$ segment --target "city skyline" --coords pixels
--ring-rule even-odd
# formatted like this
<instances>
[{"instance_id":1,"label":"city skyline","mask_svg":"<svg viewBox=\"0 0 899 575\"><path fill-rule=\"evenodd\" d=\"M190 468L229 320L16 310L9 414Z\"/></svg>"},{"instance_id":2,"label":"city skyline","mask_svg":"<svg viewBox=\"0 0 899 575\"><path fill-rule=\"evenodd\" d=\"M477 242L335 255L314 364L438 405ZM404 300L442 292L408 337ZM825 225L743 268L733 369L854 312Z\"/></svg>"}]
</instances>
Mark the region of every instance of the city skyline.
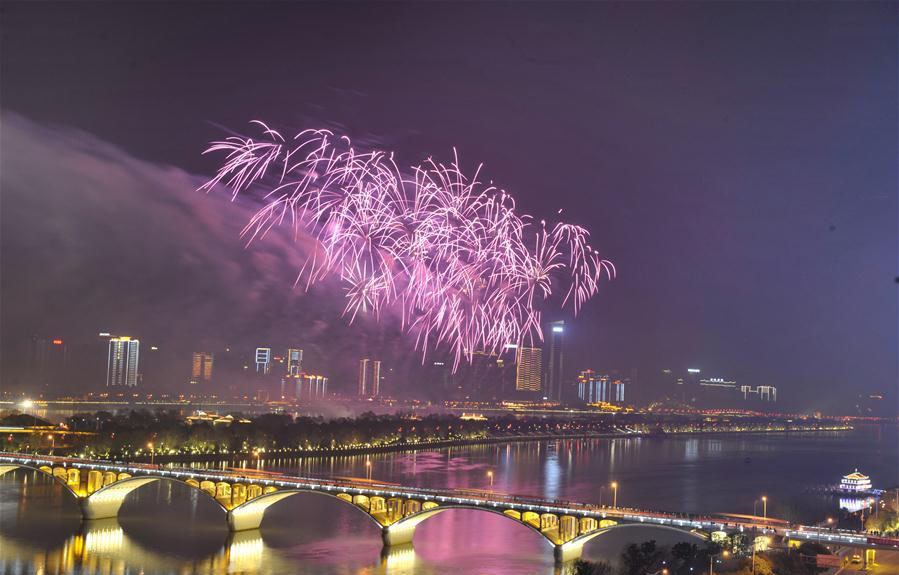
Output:
<instances>
[{"instance_id":1,"label":"city skyline","mask_svg":"<svg viewBox=\"0 0 899 575\"><path fill-rule=\"evenodd\" d=\"M476 352L472 364L464 363L455 374L445 362L436 362L465 395L438 395L431 399L514 400L547 400L569 404L577 401L637 406L668 403L672 406L717 407L723 408L746 407L778 403L778 387L765 380L751 383L707 375L699 368L664 369L639 376L636 367L627 376L618 368L597 371L592 368L579 369L576 376L566 378L561 382L558 399L552 397L550 366L542 358L553 355L542 348L506 346L507 358ZM146 380L144 368L154 373L159 365L141 366L132 359L138 355L139 338L100 332L100 341L107 342L105 380L85 387L83 391L98 391L103 387L127 386L144 393L173 392L211 393L238 396L255 394L263 390L270 397L277 392L279 377L282 397L288 399L324 399L329 392L363 398L384 396L394 398L410 397L406 386L393 386L386 395L382 389L381 361L362 357L355 379L328 386L329 376L306 372L303 363L303 349L285 346L283 355L277 351L281 347L257 347L247 350L225 348L217 353L232 357L231 376L220 376L227 384L212 381L215 351L181 352L185 358L189 354L192 360L186 368L190 377L185 380ZM39 382L51 363L58 364L59 360L49 360L52 351L65 362L67 355L64 340L32 336L33 354L29 381ZM429 372L431 365L425 363L408 376L440 389L440 378ZM24 387L18 392L37 397L45 395L53 386L46 383L34 383L30 392ZM870 399L877 399L875 413L884 414L883 396L871 394ZM480 356L497 363L498 371L478 365ZM857 404L854 409L835 411L834 415L850 415L860 408ZM794 404L788 386L785 406L793 410ZM560 328L559 322L552 322L546 329ZM161 347L152 344L148 349L158 353ZM197 388L183 387L184 381ZM247 369L255 376L247 379ZM64 392L49 396L69 395ZM319 371L329 371L325 365ZM243 378L232 379L239 373Z\"/></svg>"}]
</instances>

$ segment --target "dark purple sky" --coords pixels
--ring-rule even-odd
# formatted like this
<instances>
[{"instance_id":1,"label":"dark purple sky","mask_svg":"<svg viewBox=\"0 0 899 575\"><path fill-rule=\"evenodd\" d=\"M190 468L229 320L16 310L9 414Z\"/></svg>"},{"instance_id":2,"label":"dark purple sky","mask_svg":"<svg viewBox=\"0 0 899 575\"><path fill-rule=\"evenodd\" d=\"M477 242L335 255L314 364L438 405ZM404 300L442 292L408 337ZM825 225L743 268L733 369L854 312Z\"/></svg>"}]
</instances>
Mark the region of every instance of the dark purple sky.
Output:
<instances>
[{"instance_id":1,"label":"dark purple sky","mask_svg":"<svg viewBox=\"0 0 899 575\"><path fill-rule=\"evenodd\" d=\"M305 294L289 290L299 257L281 239L244 251L237 236L250 206L192 192L199 179L213 173L215 161L199 156L206 143L259 117L283 129L336 126L359 140L397 151L410 164L430 156L448 158L456 145L469 169L484 161L484 176L512 192L526 212L549 219L558 211L592 231L594 244L620 271L569 328L571 368L638 368L647 387L660 367L700 367L705 374L779 386L782 397L801 407L841 404L858 393L893 392L897 384L897 11L895 3L760 3L271 4L3 3L0 97L2 108L2 350L8 360L18 338L36 332L88 340L100 329L127 332L177 348L299 344L314 351L322 367L353 356L373 338L400 351L406 345L371 325L346 328L331 289Z\"/></svg>"}]
</instances>

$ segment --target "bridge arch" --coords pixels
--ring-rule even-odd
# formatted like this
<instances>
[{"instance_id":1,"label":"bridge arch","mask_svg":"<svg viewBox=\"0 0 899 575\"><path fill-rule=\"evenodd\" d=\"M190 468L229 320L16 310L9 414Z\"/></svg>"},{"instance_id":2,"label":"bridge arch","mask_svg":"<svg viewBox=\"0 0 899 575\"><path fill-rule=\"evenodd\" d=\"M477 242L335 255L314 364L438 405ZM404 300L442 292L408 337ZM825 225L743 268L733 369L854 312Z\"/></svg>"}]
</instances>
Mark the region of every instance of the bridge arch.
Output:
<instances>
[{"instance_id":1,"label":"bridge arch","mask_svg":"<svg viewBox=\"0 0 899 575\"><path fill-rule=\"evenodd\" d=\"M524 519L525 513L520 513L518 517L505 511L510 509L484 507L475 505L461 504L440 504L442 505L417 512L399 520L385 527L383 531L383 542L387 546L410 544L414 536L415 528L422 522L442 512L455 509L471 510L492 513L514 521L517 525L522 525L539 534L541 538L553 546L558 545L546 533L533 523Z\"/></svg>"},{"instance_id":2,"label":"bridge arch","mask_svg":"<svg viewBox=\"0 0 899 575\"><path fill-rule=\"evenodd\" d=\"M330 491L319 489L285 489L262 494L235 507L228 514L228 520L229 528L233 531L240 531L259 528L266 510L277 502L297 494L312 494L325 496L339 501L344 505L348 506L362 513L379 528L383 529L386 526L361 505L361 501L347 493ZM369 505L371 498L366 498Z\"/></svg>"},{"instance_id":3,"label":"bridge arch","mask_svg":"<svg viewBox=\"0 0 899 575\"><path fill-rule=\"evenodd\" d=\"M55 473L53 468L45 467L36 467L24 464L14 464L0 464L0 477L9 472L19 469L37 472L41 474L50 477L53 481L62 485L65 489L76 501L80 499L79 495L72 488L68 482L68 474L64 480L62 475Z\"/></svg>"},{"instance_id":4,"label":"bridge arch","mask_svg":"<svg viewBox=\"0 0 899 575\"><path fill-rule=\"evenodd\" d=\"M593 531L577 536L569 541L557 546L555 550L556 558L562 561L568 561L580 558L585 544L596 537L607 534L611 531L626 528L635 528L640 527L658 529L663 529L676 532L681 535L686 535L701 541L705 541L705 539L688 528L688 526L680 527L650 523L625 523L599 528Z\"/></svg>"},{"instance_id":5,"label":"bridge arch","mask_svg":"<svg viewBox=\"0 0 899 575\"><path fill-rule=\"evenodd\" d=\"M135 476L122 479L105 486L83 498L79 498L84 518L89 519L102 519L116 517L127 495L145 485L159 481L164 481L187 486L213 502L216 507L227 513L227 508L214 496L205 490L195 486L187 481L163 476Z\"/></svg>"}]
</instances>

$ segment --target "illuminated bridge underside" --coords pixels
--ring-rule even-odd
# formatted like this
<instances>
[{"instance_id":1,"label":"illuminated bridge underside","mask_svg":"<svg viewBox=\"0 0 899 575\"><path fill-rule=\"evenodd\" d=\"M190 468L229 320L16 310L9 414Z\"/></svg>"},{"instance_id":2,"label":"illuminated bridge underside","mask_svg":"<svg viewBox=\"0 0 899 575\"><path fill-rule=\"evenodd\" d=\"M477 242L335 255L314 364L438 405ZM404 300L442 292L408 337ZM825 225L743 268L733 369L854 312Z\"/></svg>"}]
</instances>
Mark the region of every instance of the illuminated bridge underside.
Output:
<instances>
[{"instance_id":1,"label":"illuminated bridge underside","mask_svg":"<svg viewBox=\"0 0 899 575\"><path fill-rule=\"evenodd\" d=\"M127 496L141 487L157 481L167 481L186 485L200 492L222 510L232 531L258 530L268 508L285 499L300 493L322 495L335 499L360 511L380 528L385 547L411 545L416 527L422 522L444 511L455 509L477 510L499 515L523 525L540 534L553 546L557 559L565 561L579 557L586 542L609 531L621 520L639 523L636 519L621 518L607 519L595 512L576 509L551 509L544 506L485 500L470 500L458 497L385 491L368 485L351 486L313 485L307 487L275 486L270 483L285 483L235 476L239 481L223 481L221 477L210 478L199 471L195 473L120 467L109 465L82 465L78 467L67 467L18 463L0 464L0 476L15 469L38 471L51 476L79 501L84 518L93 520L116 517ZM653 525L689 534L695 523L684 521L678 526ZM145 474L133 476L128 471Z\"/></svg>"}]
</instances>

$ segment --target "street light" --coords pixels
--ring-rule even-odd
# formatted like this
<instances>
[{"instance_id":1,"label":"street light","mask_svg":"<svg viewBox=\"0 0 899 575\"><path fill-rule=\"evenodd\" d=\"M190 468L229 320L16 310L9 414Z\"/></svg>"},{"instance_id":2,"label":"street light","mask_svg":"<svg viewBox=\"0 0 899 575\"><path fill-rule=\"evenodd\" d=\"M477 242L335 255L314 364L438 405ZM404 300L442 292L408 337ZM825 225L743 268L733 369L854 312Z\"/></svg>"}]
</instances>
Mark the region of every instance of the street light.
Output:
<instances>
[{"instance_id":1,"label":"street light","mask_svg":"<svg viewBox=\"0 0 899 575\"><path fill-rule=\"evenodd\" d=\"M617 494L618 486L617 482L613 481L611 484L611 486L613 490L613 509L617 509Z\"/></svg>"},{"instance_id":2,"label":"street light","mask_svg":"<svg viewBox=\"0 0 899 575\"><path fill-rule=\"evenodd\" d=\"M154 444L152 442L148 442L147 447L150 449L151 453L151 465L154 464L155 456Z\"/></svg>"},{"instance_id":3,"label":"street light","mask_svg":"<svg viewBox=\"0 0 899 575\"><path fill-rule=\"evenodd\" d=\"M493 479L494 475L492 470L488 470L487 472L487 476L489 479L491 489L493 485Z\"/></svg>"},{"instance_id":4,"label":"street light","mask_svg":"<svg viewBox=\"0 0 899 575\"><path fill-rule=\"evenodd\" d=\"M717 554L710 554L710 564L709 575L714 575L713 568L713 563L715 559L717 556ZM723 550L721 553L722 556L726 558L729 554L728 550Z\"/></svg>"},{"instance_id":5,"label":"street light","mask_svg":"<svg viewBox=\"0 0 899 575\"><path fill-rule=\"evenodd\" d=\"M367 459L366 461L367 475L368 480L371 480L371 461Z\"/></svg>"},{"instance_id":6,"label":"street light","mask_svg":"<svg viewBox=\"0 0 899 575\"><path fill-rule=\"evenodd\" d=\"M763 516L766 521L767 519L767 496L763 495L761 499L762 499L763 505Z\"/></svg>"},{"instance_id":7,"label":"street light","mask_svg":"<svg viewBox=\"0 0 899 575\"><path fill-rule=\"evenodd\" d=\"M50 441L51 439L51 454L52 456L54 449L55 451L55 436L52 434L50 434L47 436Z\"/></svg>"}]
</instances>

